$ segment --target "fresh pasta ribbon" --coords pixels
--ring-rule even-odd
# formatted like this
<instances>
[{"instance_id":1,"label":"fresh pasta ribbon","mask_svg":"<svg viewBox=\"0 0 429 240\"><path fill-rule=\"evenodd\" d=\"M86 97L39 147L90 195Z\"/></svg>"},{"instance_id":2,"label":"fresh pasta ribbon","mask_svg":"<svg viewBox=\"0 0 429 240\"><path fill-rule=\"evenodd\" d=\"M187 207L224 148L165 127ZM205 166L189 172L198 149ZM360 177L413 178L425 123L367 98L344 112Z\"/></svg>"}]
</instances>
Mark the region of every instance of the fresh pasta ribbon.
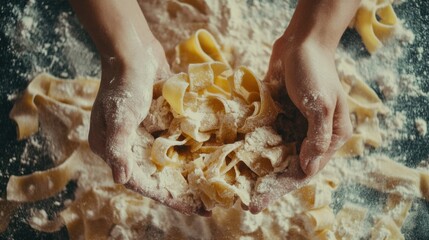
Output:
<instances>
[{"instance_id":1,"label":"fresh pasta ribbon","mask_svg":"<svg viewBox=\"0 0 429 240\"><path fill-rule=\"evenodd\" d=\"M43 97L52 99L56 101L72 105L85 110L90 110L97 93L99 85L99 81L91 78L79 78L72 81L65 81L54 77L48 74L40 74L32 81L12 109L9 116L17 123L17 135L19 140L26 138L38 131L39 124L37 107L34 102L35 97L39 95Z\"/></svg>"},{"instance_id":2,"label":"fresh pasta ribbon","mask_svg":"<svg viewBox=\"0 0 429 240\"><path fill-rule=\"evenodd\" d=\"M403 240L405 239L400 229L390 217L383 217L377 222L371 232L371 240L384 239L388 239Z\"/></svg>"},{"instance_id":3,"label":"fresh pasta ribbon","mask_svg":"<svg viewBox=\"0 0 429 240\"><path fill-rule=\"evenodd\" d=\"M180 73L165 81L162 87L162 96L171 108L173 118L166 133L155 139L152 149L151 160L161 169L165 167L172 167L181 172L188 182L190 188L200 197L206 208L210 210L216 206L227 208L233 206L238 197L244 204L249 204L251 189L247 181L256 181L256 177L249 177L253 174L260 177L274 171L278 172L284 170L287 166L287 156L295 154L295 144L284 145L281 136L269 127L274 124L280 109L271 97L270 93L263 83L259 81L249 69L242 67L235 71L231 70L229 66L223 62L216 61L215 55L212 60L205 59L206 63L189 64L187 73ZM196 41L211 41L214 39L201 37L197 39L200 33L203 37L206 32L198 32L195 36L191 37L192 43ZM238 139L238 134L244 134L245 142ZM260 139L259 135L264 136L266 140ZM253 146L260 149L250 150ZM180 149L188 149L188 153ZM190 39L184 43L189 44ZM211 46L218 45L210 43Z\"/></svg>"},{"instance_id":4,"label":"fresh pasta ribbon","mask_svg":"<svg viewBox=\"0 0 429 240\"><path fill-rule=\"evenodd\" d=\"M290 157L297 154L295 143L285 143L275 124L279 113L287 114L273 98L265 83L256 78L250 69L243 67L233 70L225 59L214 37L205 30L200 30L176 47L179 65L187 68L187 72L177 74L166 80L154 83L153 99L149 114L132 137L133 167L133 178L145 183L147 188L161 192L164 199L158 199L142 189L142 193L167 205L167 198L185 199L199 206L203 204L206 210L215 210L217 206L230 209L241 204L248 206L260 180L271 174L276 174L288 169ZM72 81L60 80L44 74L35 78L11 112L11 116L18 124L20 139L37 132L39 124L43 127L48 125L58 132L57 142L65 147L60 149L65 157L55 162L58 167L24 176L13 176L8 185L8 199L21 202L37 201L54 195L63 189L70 180L76 179L80 189L75 200L58 215L59 223L66 225L70 239L95 239L119 236L121 231L133 231L144 224L142 216L134 216L143 210L150 212L154 206L149 206L149 201L139 194L127 190L122 186L112 184L110 168L100 159L91 153L86 142L85 126L89 125L88 118L100 81L83 78ZM315 239L350 238L344 235L345 229L359 228L366 215L366 209L347 205L335 217L329 205L331 201L331 192L338 184L337 180L325 179L323 183L311 184L296 190L292 195L305 205L299 217L306 225L297 235ZM383 111L383 105L373 90L360 79L341 79L355 126L354 135L337 154L341 156L354 156L362 154L366 144L377 148L381 143L381 136L376 115ZM385 170L374 167L369 175L371 179L388 176L386 182L376 183L375 188L385 192L395 192L387 187L402 179L418 192L418 196L429 199L429 174L418 171L403 171L409 178L392 174L403 169L382 159L379 163L388 166ZM408 210L408 205L402 208L402 217L392 219L399 229ZM5 228L12 211L6 213L6 220L0 219L0 231ZM15 205L11 202L0 201L0 209ZM390 208L399 208L392 200ZM33 195L30 188L38 192ZM195 1L183 1L190 4ZM390 216L388 208L385 214Z\"/></svg>"},{"instance_id":5,"label":"fresh pasta ribbon","mask_svg":"<svg viewBox=\"0 0 429 240\"><path fill-rule=\"evenodd\" d=\"M183 73L182 74L178 74L169 79L163 86L162 90L162 94L165 99L170 105L170 106L177 114L181 114L182 116L185 112L184 107L184 99L186 91L189 85L189 81L187 75Z\"/></svg>"},{"instance_id":6,"label":"fresh pasta ribbon","mask_svg":"<svg viewBox=\"0 0 429 240\"><path fill-rule=\"evenodd\" d=\"M78 149L67 159L60 165L56 167L43 171L39 171L28 175L20 176L11 176L7 186L7 198L9 201L22 202L32 202L48 198L63 190L70 181L78 177L79 168L84 168L82 160L83 155L81 153L82 150Z\"/></svg>"},{"instance_id":7,"label":"fresh pasta ribbon","mask_svg":"<svg viewBox=\"0 0 429 240\"><path fill-rule=\"evenodd\" d=\"M388 197L385 207L384 211L388 217L389 215L395 223L399 228L401 228L408 215L408 214L413 202L413 200L414 199L405 197L395 194L390 194Z\"/></svg>"},{"instance_id":8,"label":"fresh pasta ribbon","mask_svg":"<svg viewBox=\"0 0 429 240\"><path fill-rule=\"evenodd\" d=\"M383 104L375 92L366 84L360 79L355 79L351 81L350 79L342 79L343 88L344 88L347 94L347 102L351 116L354 121L355 130L352 136L341 149L337 151L336 156L353 156L362 155L366 145L369 145L375 148L379 147L382 142L381 132L379 126L378 114L384 112L384 106Z\"/></svg>"},{"instance_id":9,"label":"fresh pasta ribbon","mask_svg":"<svg viewBox=\"0 0 429 240\"><path fill-rule=\"evenodd\" d=\"M308 233L312 233L325 230L326 229L331 229L335 222L335 216L332 209L328 206L324 206L324 207L307 211L300 216L302 222L303 220L304 226L304 227Z\"/></svg>"},{"instance_id":10,"label":"fresh pasta ribbon","mask_svg":"<svg viewBox=\"0 0 429 240\"><path fill-rule=\"evenodd\" d=\"M206 30L200 29L188 39L180 43L176 48L176 55L179 66L186 67L190 64L212 62L214 61L223 63L228 66L229 66L222 53L220 47L212 35Z\"/></svg>"},{"instance_id":11,"label":"fresh pasta ribbon","mask_svg":"<svg viewBox=\"0 0 429 240\"><path fill-rule=\"evenodd\" d=\"M303 204L307 209L315 209L327 206L331 203L331 197L332 191L323 184L309 184L293 192L293 195L297 197Z\"/></svg>"},{"instance_id":12,"label":"fresh pasta ribbon","mask_svg":"<svg viewBox=\"0 0 429 240\"><path fill-rule=\"evenodd\" d=\"M178 152L174 152L173 147L176 146L181 146L185 144L187 140L179 141L167 138L164 138L160 137L155 140L152 146L151 155L152 161L158 165L163 167L168 166L176 166L176 167L180 166L180 161Z\"/></svg>"},{"instance_id":13,"label":"fresh pasta ribbon","mask_svg":"<svg viewBox=\"0 0 429 240\"><path fill-rule=\"evenodd\" d=\"M272 125L280 112L280 108L275 104L267 88L260 81L256 79L255 75L247 68L242 67L233 75L232 82L233 88L235 92L243 97L246 102L251 103L257 103L257 107L255 107L255 110L252 115L245 120L244 125L239 127L238 131L246 133L252 131L259 126L268 125Z\"/></svg>"},{"instance_id":14,"label":"fresh pasta ribbon","mask_svg":"<svg viewBox=\"0 0 429 240\"><path fill-rule=\"evenodd\" d=\"M365 208L350 203L346 203L340 211L336 215L334 228L335 232L336 239L348 239L357 238L363 236L357 236L352 233L359 233L357 232L363 233L363 227L364 221L367 216L368 210Z\"/></svg>"},{"instance_id":15,"label":"fresh pasta ribbon","mask_svg":"<svg viewBox=\"0 0 429 240\"><path fill-rule=\"evenodd\" d=\"M361 178L361 183L377 190L388 193L399 194L404 196L424 198L424 199L428 200L427 195L428 188L427 181L429 178L429 174L405 166L385 157L381 156L367 160L368 168L368 178Z\"/></svg>"},{"instance_id":16,"label":"fresh pasta ribbon","mask_svg":"<svg viewBox=\"0 0 429 240\"><path fill-rule=\"evenodd\" d=\"M107 239L116 223L128 220L120 218L129 218L133 217L131 208L142 208L147 207L148 201L138 194L127 190L122 185L115 185L117 186L103 187L94 187L83 194L80 198L75 201L68 207L59 214L67 228L70 239L78 239L82 238L87 239ZM124 214L120 212L124 210Z\"/></svg>"},{"instance_id":17,"label":"fresh pasta ribbon","mask_svg":"<svg viewBox=\"0 0 429 240\"><path fill-rule=\"evenodd\" d=\"M389 0L369 0L364 2L358 10L356 14L355 19L354 26L360 35L365 46L369 53L373 53L377 51L382 45L382 41L386 39L391 35L395 28L398 21L397 17Z\"/></svg>"}]
</instances>

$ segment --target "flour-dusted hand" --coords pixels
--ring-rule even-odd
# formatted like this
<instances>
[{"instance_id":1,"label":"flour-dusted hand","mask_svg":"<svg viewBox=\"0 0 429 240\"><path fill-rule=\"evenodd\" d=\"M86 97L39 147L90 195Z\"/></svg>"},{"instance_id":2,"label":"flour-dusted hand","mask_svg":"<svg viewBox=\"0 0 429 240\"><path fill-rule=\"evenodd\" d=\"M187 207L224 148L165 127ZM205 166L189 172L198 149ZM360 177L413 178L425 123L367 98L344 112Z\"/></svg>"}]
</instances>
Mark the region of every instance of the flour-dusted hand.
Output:
<instances>
[{"instance_id":1,"label":"flour-dusted hand","mask_svg":"<svg viewBox=\"0 0 429 240\"><path fill-rule=\"evenodd\" d=\"M269 66L265 81L285 81L286 93L296 107L306 119L308 124L307 134L301 145L299 157L291 160L290 166L285 172L274 177L264 184L264 188L269 190L256 193L252 196L250 210L254 213L260 212L271 203L289 192L301 187L326 165L336 151L345 143L352 133L352 128L345 93L342 87L337 73L334 59L335 51L342 34L354 15L361 0L346 1L336 0L300 0L289 25L284 34L274 44Z\"/></svg>"},{"instance_id":2,"label":"flour-dusted hand","mask_svg":"<svg viewBox=\"0 0 429 240\"><path fill-rule=\"evenodd\" d=\"M143 51L131 62L124 63L120 62L114 58L102 60L102 76L100 88L92 110L89 137L89 143L92 150L103 158L112 169L113 179L118 183L124 184L130 179L131 175L130 167L132 158L130 137L137 129L148 113L152 99L152 90L153 82L159 79L165 79L169 73L169 66L165 58L164 52L161 45L155 41Z\"/></svg>"},{"instance_id":3,"label":"flour-dusted hand","mask_svg":"<svg viewBox=\"0 0 429 240\"><path fill-rule=\"evenodd\" d=\"M100 54L102 69L102 74L100 88L92 109L89 136L89 144L92 150L103 158L111 168L113 177L116 183L124 184L127 188L131 189L186 214L195 214L205 215L210 214L203 210L200 205L188 200L173 198L169 192L159 187L156 180L149 168L142 167L136 162L140 160L133 151L139 126L146 116L151 105L154 80L169 78L170 70L163 48L151 31L136 0L92 0L84 1L70 0L71 4L83 25L93 40Z\"/></svg>"},{"instance_id":4,"label":"flour-dusted hand","mask_svg":"<svg viewBox=\"0 0 429 240\"><path fill-rule=\"evenodd\" d=\"M282 37L274 44L270 67L268 71L269 75L282 76L284 79L287 93L293 103L305 117L308 123L308 128L306 137L303 142L300 149L300 164L302 169L307 175L312 176L325 166L337 149L341 147L351 135L352 129L345 93L343 89L337 74L334 59L334 51L316 41L307 41L293 47L289 46L287 37Z\"/></svg>"}]
</instances>

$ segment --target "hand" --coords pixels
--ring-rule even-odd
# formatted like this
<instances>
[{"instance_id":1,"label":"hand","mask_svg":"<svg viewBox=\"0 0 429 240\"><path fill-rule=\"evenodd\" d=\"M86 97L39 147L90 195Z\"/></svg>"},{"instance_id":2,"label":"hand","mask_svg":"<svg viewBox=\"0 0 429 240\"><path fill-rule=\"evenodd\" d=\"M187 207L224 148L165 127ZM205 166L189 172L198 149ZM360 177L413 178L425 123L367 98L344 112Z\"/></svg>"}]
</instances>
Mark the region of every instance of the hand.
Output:
<instances>
[{"instance_id":1,"label":"hand","mask_svg":"<svg viewBox=\"0 0 429 240\"><path fill-rule=\"evenodd\" d=\"M345 94L337 74L334 59L335 49L331 49L312 39L297 44L293 44L293 39L284 35L274 44L268 72L265 81L281 80L285 82L287 93L293 103L307 120L308 124L307 134L301 146L299 158L293 160L300 163L293 162L287 171L280 175L273 186L276 192L254 195L250 209L253 212L259 212L272 202L285 194L302 186L313 176L323 168L331 158L337 149L341 147L352 134L352 128Z\"/></svg>"},{"instance_id":2,"label":"hand","mask_svg":"<svg viewBox=\"0 0 429 240\"><path fill-rule=\"evenodd\" d=\"M151 168L147 166L138 166L138 154L132 152L138 141L138 128L148 113L152 99L153 82L159 79L166 79L170 74L169 66L166 60L164 52L159 42L155 41L146 50L133 54L128 61L124 63L116 59L107 60L102 62L102 78L100 88L92 109L89 138L89 145L94 152L103 158L111 168L114 181L145 196L149 197L183 213L188 214L194 213L206 216L211 214L200 205L180 199L174 199L167 190L159 187L156 178L152 176Z\"/></svg>"},{"instance_id":3,"label":"hand","mask_svg":"<svg viewBox=\"0 0 429 240\"><path fill-rule=\"evenodd\" d=\"M124 184L129 181L131 174L131 145L130 138L131 134L135 132L148 113L152 99L152 90L153 82L161 78L165 78L169 73L169 66L166 60L164 52L161 45L157 41L153 41L151 45L142 50L136 50L135 54L125 61L113 58L102 60L102 76L100 88L92 109L89 136L89 144L92 150L97 154L102 157L111 168L113 177L116 183Z\"/></svg>"}]
</instances>

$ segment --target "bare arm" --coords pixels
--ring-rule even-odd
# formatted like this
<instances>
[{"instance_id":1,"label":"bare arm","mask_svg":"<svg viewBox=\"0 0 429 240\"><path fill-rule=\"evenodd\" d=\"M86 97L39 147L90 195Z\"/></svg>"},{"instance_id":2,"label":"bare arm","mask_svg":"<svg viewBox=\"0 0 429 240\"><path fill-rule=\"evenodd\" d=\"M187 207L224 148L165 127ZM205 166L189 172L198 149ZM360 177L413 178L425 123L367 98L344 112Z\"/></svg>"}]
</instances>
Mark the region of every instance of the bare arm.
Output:
<instances>
[{"instance_id":1,"label":"bare arm","mask_svg":"<svg viewBox=\"0 0 429 240\"><path fill-rule=\"evenodd\" d=\"M156 40L152 33L136 0L69 0L81 22L92 38L100 54L103 61L109 61L112 56L120 62L125 64L128 63L132 64L137 57L147 49L149 45Z\"/></svg>"},{"instance_id":2,"label":"bare arm","mask_svg":"<svg viewBox=\"0 0 429 240\"><path fill-rule=\"evenodd\" d=\"M294 104L307 120L308 126L306 137L301 146L299 159L295 161L285 173L278 177L277 181L272 183L272 192L253 195L250 210L255 213L264 209L267 205L281 197L285 194L300 187L325 166L337 149L341 147L351 135L352 129L346 97L337 74L334 58L336 48L342 35L358 8L360 0L300 0L289 25L284 33L274 44L266 81L280 80L285 82L287 93Z\"/></svg>"},{"instance_id":3,"label":"bare arm","mask_svg":"<svg viewBox=\"0 0 429 240\"><path fill-rule=\"evenodd\" d=\"M102 72L100 88L92 110L89 136L88 138L91 149L105 160L111 168L115 182L124 184L131 178L132 158L130 137L136 130L140 123L146 116L151 103L153 82L158 78L161 72L168 72L169 68L162 47L152 34L136 0L69 0L81 22L92 38L99 52L101 59Z\"/></svg>"},{"instance_id":4,"label":"bare arm","mask_svg":"<svg viewBox=\"0 0 429 240\"><path fill-rule=\"evenodd\" d=\"M315 41L332 50L335 50L342 35L350 22L354 16L361 1L362 0L300 0L295 11L290 23L282 37L286 40L293 42L299 46L307 41Z\"/></svg>"},{"instance_id":5,"label":"bare arm","mask_svg":"<svg viewBox=\"0 0 429 240\"><path fill-rule=\"evenodd\" d=\"M307 175L312 175L319 171L330 159L334 153L351 136L351 126L348 109L343 91L338 78L334 62L335 51L341 37L357 10L360 0L345 1L341 0L300 0L290 24L281 40L291 42L284 56L285 68L286 86L293 102L308 120L309 126L306 138L303 143L300 156L301 166Z\"/></svg>"},{"instance_id":6,"label":"bare arm","mask_svg":"<svg viewBox=\"0 0 429 240\"><path fill-rule=\"evenodd\" d=\"M165 79L169 74L169 67L162 47L152 34L136 0L69 0L82 23L92 38L101 56L102 72L100 88L91 113L90 131L88 138L91 149L97 154L102 157L111 168L114 181L123 184L129 188L186 214L196 213L203 215L208 214L204 209L179 199L173 199L165 189L157 188L157 180L151 177L148 171L139 167L137 163L139 156L132 151L137 136L137 128L147 115L152 99L153 82L158 79Z\"/></svg>"}]
</instances>

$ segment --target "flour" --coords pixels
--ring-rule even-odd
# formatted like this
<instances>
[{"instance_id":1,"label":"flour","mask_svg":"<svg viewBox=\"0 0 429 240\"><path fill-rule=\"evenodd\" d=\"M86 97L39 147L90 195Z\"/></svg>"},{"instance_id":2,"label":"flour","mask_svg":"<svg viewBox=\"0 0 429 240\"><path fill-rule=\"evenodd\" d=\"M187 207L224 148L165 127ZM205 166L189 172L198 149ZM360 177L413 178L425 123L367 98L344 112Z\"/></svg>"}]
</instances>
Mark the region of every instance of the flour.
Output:
<instances>
[{"instance_id":1,"label":"flour","mask_svg":"<svg viewBox=\"0 0 429 240\"><path fill-rule=\"evenodd\" d=\"M425 135L426 137L427 131L427 123L424 119L420 118L416 118L415 121L415 126L417 130L419 135L424 137Z\"/></svg>"},{"instance_id":2,"label":"flour","mask_svg":"<svg viewBox=\"0 0 429 240\"><path fill-rule=\"evenodd\" d=\"M391 100L398 96L399 88L399 82L397 78L396 74L390 71L385 71L376 77L376 81L381 91L385 97L386 99Z\"/></svg>"},{"instance_id":3,"label":"flour","mask_svg":"<svg viewBox=\"0 0 429 240\"><path fill-rule=\"evenodd\" d=\"M406 136L408 136L406 132L405 133L405 128L407 121L407 117L405 112L401 111L396 111L398 112L391 113L390 116L385 119L386 129L383 129L383 138L387 140L403 139L408 137ZM389 141L388 143L384 143L389 146Z\"/></svg>"},{"instance_id":4,"label":"flour","mask_svg":"<svg viewBox=\"0 0 429 240\"><path fill-rule=\"evenodd\" d=\"M272 44L284 31L293 13L293 5L288 1L281 1L277 0L273 2L259 1L252 1L247 4L243 1L232 1L223 0L219 1L198 1L203 7L204 11L200 11L195 7L198 5L187 4L185 0L174 6L175 12L178 13L183 10L188 14L178 15L172 13L170 4L161 4L156 1L139 1L151 29L163 46L167 53L170 63L173 62L173 57L174 47L181 41L187 38L199 28L207 28L216 38L224 48L227 55L229 54L233 60L233 67L243 66L247 66L254 70L260 79L264 75L267 68ZM180 27L170 24L175 21Z\"/></svg>"},{"instance_id":5,"label":"flour","mask_svg":"<svg viewBox=\"0 0 429 240\"><path fill-rule=\"evenodd\" d=\"M249 212L244 212L242 213L240 223L241 221L240 229L244 234L255 232L261 225L263 221L264 216L262 213L255 215L254 215Z\"/></svg>"},{"instance_id":6,"label":"flour","mask_svg":"<svg viewBox=\"0 0 429 240\"><path fill-rule=\"evenodd\" d=\"M146 130L150 133L151 133L163 130L168 129L173 118L172 114L170 112L170 108L168 104L162 96L152 101L148 116L147 116L143 122L143 124Z\"/></svg>"},{"instance_id":7,"label":"flour","mask_svg":"<svg viewBox=\"0 0 429 240\"><path fill-rule=\"evenodd\" d=\"M11 13L12 17L9 21L5 21L1 27L5 34L11 41L10 46L13 54L17 60L16 63L22 66L16 72L18 76L26 79L30 79L39 73L44 72L50 72L62 77L73 77L77 75L96 76L100 75L100 68L98 65L98 56L88 44L89 40L83 38L81 33L82 29L76 18L68 12L62 12L59 14L50 10L46 3L29 0L23 9L17 6L20 4L14 5ZM43 12L52 12L52 15L57 14L55 23L50 25L49 20ZM22 61L26 62L23 67L20 62ZM10 67L19 67L14 65Z\"/></svg>"},{"instance_id":8,"label":"flour","mask_svg":"<svg viewBox=\"0 0 429 240\"><path fill-rule=\"evenodd\" d=\"M166 50L169 61L173 66L174 47L196 30L203 27L211 31L224 47L223 50L234 67L242 65L249 66L262 78L267 68L272 44L276 38L280 36L289 22L294 10L289 1L246 1L222 1L194 1L202 4L193 5L186 3L191 1L171 1L167 3L160 1L139 1L152 30ZM16 31L11 24L6 25L8 36L31 51L27 54L16 51L17 57L24 57L30 59L32 70L21 74L26 78L38 71L50 71L53 66L61 66L65 63L70 63L71 67L66 71L61 70L58 75L65 77L77 75L98 75L100 71L96 55L75 35L74 18L68 13L58 16L58 22L53 28L59 39L52 42L39 42L37 37L41 37L46 29L40 28L42 21L39 16L41 10L35 7L35 1L30 1L24 11L15 10L19 16L21 27ZM389 107L395 106L398 95L425 96L417 83L422 80L412 73L400 72L398 60L405 54L405 47L414 42L414 34L401 23L395 32L393 38L385 44L384 48L372 57L361 58L348 53L342 46L338 50L336 60L337 72L352 82L361 79L370 82L376 82ZM250 234L260 231L265 232L267 236L277 235L284 238L294 224L294 217L305 210L303 205L293 194L289 194L270 206L262 214L254 215L235 209L239 218L238 223L241 234ZM141 225L152 231L150 237L162 236L176 225L189 238L197 238L208 239L217 235L212 236L207 222L197 217L187 218L161 205L151 203L150 208L143 207L132 212L120 212L118 219L124 222L138 219L147 213L150 217ZM372 157L364 156L365 160L353 159L333 159L313 181L337 178L342 184L363 182L366 174L377 168L371 164ZM393 140L407 138L406 126L410 122L406 112L399 110L392 110L384 119L383 133L384 147L388 148ZM261 152L261 156L269 158L268 146L276 146L281 140L278 135L271 134L270 130L258 129L254 136L249 136L245 147L255 152ZM171 118L167 113L167 107L161 98L152 102L151 108L161 109L155 114L150 115L143 124L150 127L153 132L165 129ZM117 237L125 239L140 236L135 232L116 224L110 232L113 239ZM422 119L415 119L415 126L419 134L424 137L427 133L426 121ZM237 119L247 111L231 106L232 111ZM354 226L339 230L346 236L353 236ZM53 55L49 64L42 64L38 54L44 58ZM85 136L87 129L77 129L77 136ZM398 187L395 192L405 193L410 189ZM42 223L45 218L35 218L34 223ZM263 188L269 185L260 185L260 192L271 190ZM424 55L424 49L417 49L419 55ZM241 239L254 239L249 236L241 236ZM356 202L362 202L359 196L355 196ZM221 226L225 227L229 223L221 222ZM380 235L385 237L385 232L381 230ZM29 159L28 154L21 159ZM166 186L174 182L165 182ZM87 212L89 218L93 213ZM278 159L279 155L271 155ZM120 203L116 208L121 209Z\"/></svg>"}]
</instances>

